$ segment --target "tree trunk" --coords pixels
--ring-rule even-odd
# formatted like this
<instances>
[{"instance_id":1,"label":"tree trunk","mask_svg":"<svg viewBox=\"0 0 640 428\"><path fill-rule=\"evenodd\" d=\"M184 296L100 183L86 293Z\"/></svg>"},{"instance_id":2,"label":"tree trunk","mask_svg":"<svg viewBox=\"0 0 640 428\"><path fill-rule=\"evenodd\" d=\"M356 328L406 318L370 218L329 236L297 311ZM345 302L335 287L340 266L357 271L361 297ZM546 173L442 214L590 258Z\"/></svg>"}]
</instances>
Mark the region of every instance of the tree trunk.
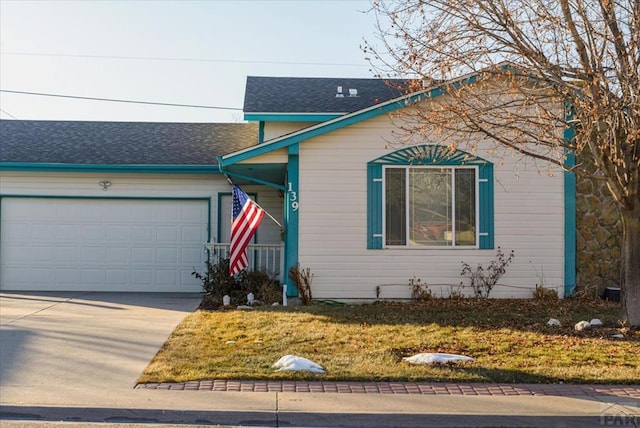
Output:
<instances>
[{"instance_id":1,"label":"tree trunk","mask_svg":"<svg viewBox=\"0 0 640 428\"><path fill-rule=\"evenodd\" d=\"M640 204L636 204L635 209L622 211L623 235L623 271L621 288L622 288L623 315L625 320L630 327L640 328Z\"/></svg>"}]
</instances>

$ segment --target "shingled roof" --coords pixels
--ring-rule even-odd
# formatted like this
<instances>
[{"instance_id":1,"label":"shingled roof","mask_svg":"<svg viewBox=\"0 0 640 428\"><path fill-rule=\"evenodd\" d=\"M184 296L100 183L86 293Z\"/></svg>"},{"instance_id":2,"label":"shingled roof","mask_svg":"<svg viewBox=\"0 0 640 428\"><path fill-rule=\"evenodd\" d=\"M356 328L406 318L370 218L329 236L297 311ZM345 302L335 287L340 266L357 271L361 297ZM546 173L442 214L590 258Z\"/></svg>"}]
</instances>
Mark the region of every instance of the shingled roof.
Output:
<instances>
[{"instance_id":1,"label":"shingled roof","mask_svg":"<svg viewBox=\"0 0 640 428\"><path fill-rule=\"evenodd\" d=\"M403 90L410 81L405 80L338 78L262 77L250 76L247 79L243 111L247 113L350 113L404 95ZM350 95L350 90L357 90L357 96ZM343 96L338 96L338 87L341 87Z\"/></svg>"},{"instance_id":2,"label":"shingled roof","mask_svg":"<svg viewBox=\"0 0 640 428\"><path fill-rule=\"evenodd\" d=\"M257 125L244 123L233 124L213 123L168 123L68 121L0 120L0 162L72 164L133 165L217 165L217 156L245 148L257 143L258 130Z\"/></svg>"}]
</instances>

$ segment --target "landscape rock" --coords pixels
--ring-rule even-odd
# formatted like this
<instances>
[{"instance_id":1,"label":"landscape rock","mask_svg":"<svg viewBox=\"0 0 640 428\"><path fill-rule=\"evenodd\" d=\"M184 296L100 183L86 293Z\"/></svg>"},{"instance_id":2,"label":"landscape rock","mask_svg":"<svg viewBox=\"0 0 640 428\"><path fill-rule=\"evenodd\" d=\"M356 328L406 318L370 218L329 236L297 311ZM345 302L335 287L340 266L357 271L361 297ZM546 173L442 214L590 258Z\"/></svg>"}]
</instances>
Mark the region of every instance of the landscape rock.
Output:
<instances>
[{"instance_id":1,"label":"landscape rock","mask_svg":"<svg viewBox=\"0 0 640 428\"><path fill-rule=\"evenodd\" d=\"M244 305L240 305L236 307L238 308L236 309L241 310L254 310L255 308L251 306Z\"/></svg>"},{"instance_id":2,"label":"landscape rock","mask_svg":"<svg viewBox=\"0 0 640 428\"><path fill-rule=\"evenodd\" d=\"M548 322L547 323L548 326L553 327L560 327L561 325L560 321L554 318L550 318Z\"/></svg>"},{"instance_id":3,"label":"landscape rock","mask_svg":"<svg viewBox=\"0 0 640 428\"><path fill-rule=\"evenodd\" d=\"M589 323L591 327L598 327L603 326L603 322L599 319L595 318L591 320L590 323Z\"/></svg>"},{"instance_id":4,"label":"landscape rock","mask_svg":"<svg viewBox=\"0 0 640 428\"><path fill-rule=\"evenodd\" d=\"M574 329L577 331L582 331L591 327L590 323L588 321L584 321L584 320L575 324Z\"/></svg>"}]
</instances>

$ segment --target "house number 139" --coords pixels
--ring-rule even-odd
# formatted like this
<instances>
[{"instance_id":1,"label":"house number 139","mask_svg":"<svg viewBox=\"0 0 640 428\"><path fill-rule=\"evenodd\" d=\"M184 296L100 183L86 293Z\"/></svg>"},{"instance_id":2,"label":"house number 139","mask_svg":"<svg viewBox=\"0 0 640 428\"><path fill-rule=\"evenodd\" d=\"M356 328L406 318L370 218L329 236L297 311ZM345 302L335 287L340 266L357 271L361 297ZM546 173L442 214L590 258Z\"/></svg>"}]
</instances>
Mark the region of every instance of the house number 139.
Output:
<instances>
[{"instance_id":1,"label":"house number 139","mask_svg":"<svg viewBox=\"0 0 640 428\"><path fill-rule=\"evenodd\" d=\"M288 190L291 207L293 211L297 211L299 207L299 203L297 199L297 192L293 191L291 182L288 182Z\"/></svg>"}]
</instances>

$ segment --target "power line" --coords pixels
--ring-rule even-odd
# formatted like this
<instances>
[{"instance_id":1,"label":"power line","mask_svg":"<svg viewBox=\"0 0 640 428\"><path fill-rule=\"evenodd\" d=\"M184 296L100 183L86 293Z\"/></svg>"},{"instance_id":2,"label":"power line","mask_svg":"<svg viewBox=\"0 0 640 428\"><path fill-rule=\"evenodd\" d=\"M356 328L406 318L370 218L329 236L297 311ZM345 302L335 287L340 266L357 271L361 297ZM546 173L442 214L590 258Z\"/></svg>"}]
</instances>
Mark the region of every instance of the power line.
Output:
<instances>
[{"instance_id":1,"label":"power line","mask_svg":"<svg viewBox=\"0 0 640 428\"><path fill-rule=\"evenodd\" d=\"M70 95L54 94L33 92L9 90L0 90L1 92L25 95L29 95L51 97L65 98L98 101L140 104L177 107L198 108L206 109L229 110L243 111L241 108L226 107L199 105L170 103L154 102L133 100L113 99L108 98L88 97Z\"/></svg>"},{"instance_id":2,"label":"power line","mask_svg":"<svg viewBox=\"0 0 640 428\"><path fill-rule=\"evenodd\" d=\"M55 57L82 58L109 59L134 60L165 61L192 62L230 63L247 64L263 64L286 65L332 66L363 67L370 67L365 64L343 63L302 62L288 61L247 60L231 60L219 59L197 58L159 57L124 56L100 55L67 54L51 53L16 52L0 52L0 55L40 56Z\"/></svg>"},{"instance_id":3,"label":"power line","mask_svg":"<svg viewBox=\"0 0 640 428\"><path fill-rule=\"evenodd\" d=\"M0 112L3 112L4 113L11 118L17 120L17 118L5 110L1 108L0 107Z\"/></svg>"}]
</instances>

